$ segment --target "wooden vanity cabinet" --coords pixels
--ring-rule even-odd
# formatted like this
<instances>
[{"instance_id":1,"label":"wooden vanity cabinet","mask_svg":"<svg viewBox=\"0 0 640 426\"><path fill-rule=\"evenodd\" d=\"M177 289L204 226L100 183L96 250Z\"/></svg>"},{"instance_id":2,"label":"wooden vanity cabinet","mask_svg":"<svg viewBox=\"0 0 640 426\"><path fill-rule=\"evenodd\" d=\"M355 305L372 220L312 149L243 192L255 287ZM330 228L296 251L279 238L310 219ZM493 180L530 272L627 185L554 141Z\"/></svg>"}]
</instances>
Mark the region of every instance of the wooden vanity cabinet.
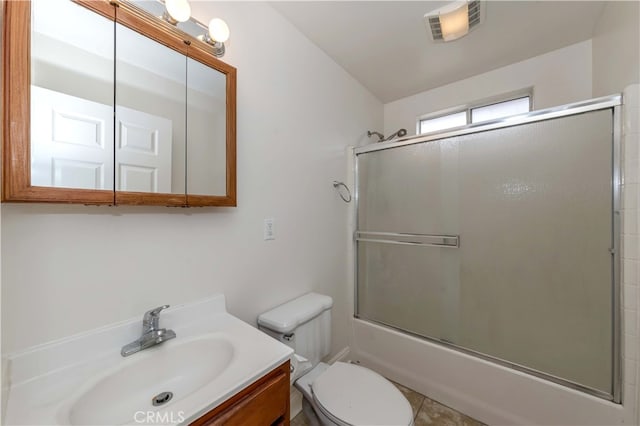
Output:
<instances>
[{"instance_id":1,"label":"wooden vanity cabinet","mask_svg":"<svg viewBox=\"0 0 640 426\"><path fill-rule=\"evenodd\" d=\"M230 426L252 426L289 425L290 407L290 362L286 362L261 378L220 405L193 422L191 426L225 425Z\"/></svg>"}]
</instances>

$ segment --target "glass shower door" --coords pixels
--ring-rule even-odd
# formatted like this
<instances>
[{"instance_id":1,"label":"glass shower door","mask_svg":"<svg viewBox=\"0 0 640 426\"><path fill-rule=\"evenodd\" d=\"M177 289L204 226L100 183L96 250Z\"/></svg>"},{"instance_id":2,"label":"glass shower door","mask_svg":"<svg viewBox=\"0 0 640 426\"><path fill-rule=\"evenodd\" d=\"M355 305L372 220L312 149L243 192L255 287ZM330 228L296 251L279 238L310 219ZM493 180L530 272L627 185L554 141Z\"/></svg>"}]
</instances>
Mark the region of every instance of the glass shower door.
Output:
<instances>
[{"instance_id":1,"label":"glass shower door","mask_svg":"<svg viewBox=\"0 0 640 426\"><path fill-rule=\"evenodd\" d=\"M611 108L542 121L358 154L357 316L412 333L583 388L605 397L613 394L613 184L613 126Z\"/></svg>"},{"instance_id":2,"label":"glass shower door","mask_svg":"<svg viewBox=\"0 0 640 426\"><path fill-rule=\"evenodd\" d=\"M419 144L361 155L358 159L359 202L358 235L358 315L417 334L447 339L457 326L451 320L458 304L445 302L458 299L455 294L459 288L460 252L456 245L416 244L427 236L434 238L456 237L459 233L458 214L458 180L457 176L458 144L454 141L443 141L436 143ZM393 241L389 237L394 234L398 236Z\"/></svg>"}]
</instances>

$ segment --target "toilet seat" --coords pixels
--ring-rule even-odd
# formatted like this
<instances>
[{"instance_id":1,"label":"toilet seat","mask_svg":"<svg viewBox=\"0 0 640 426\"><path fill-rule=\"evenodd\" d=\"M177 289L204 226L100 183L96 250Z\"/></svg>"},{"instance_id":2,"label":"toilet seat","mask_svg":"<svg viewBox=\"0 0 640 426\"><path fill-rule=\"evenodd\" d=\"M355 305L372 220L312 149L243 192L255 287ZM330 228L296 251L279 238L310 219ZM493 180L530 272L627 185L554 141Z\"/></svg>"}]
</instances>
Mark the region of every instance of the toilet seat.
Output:
<instances>
[{"instance_id":1,"label":"toilet seat","mask_svg":"<svg viewBox=\"0 0 640 426\"><path fill-rule=\"evenodd\" d=\"M412 424L413 416L412 410L407 400L393 384L378 374L366 368L357 365L340 362L336 362L312 382L313 398L320 410L330 419L338 425L391 425L406 426Z\"/></svg>"}]
</instances>

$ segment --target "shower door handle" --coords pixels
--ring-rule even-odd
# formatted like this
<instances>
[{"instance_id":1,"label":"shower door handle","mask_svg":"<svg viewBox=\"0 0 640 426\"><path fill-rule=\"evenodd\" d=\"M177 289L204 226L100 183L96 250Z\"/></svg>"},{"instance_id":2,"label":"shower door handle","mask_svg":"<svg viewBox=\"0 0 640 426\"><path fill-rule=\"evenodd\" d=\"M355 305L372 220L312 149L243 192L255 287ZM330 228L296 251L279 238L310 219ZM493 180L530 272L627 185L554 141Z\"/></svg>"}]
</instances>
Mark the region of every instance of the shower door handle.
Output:
<instances>
[{"instance_id":1,"label":"shower door handle","mask_svg":"<svg viewBox=\"0 0 640 426\"><path fill-rule=\"evenodd\" d=\"M381 232L356 231L355 240L359 242L367 242L406 245L436 247L453 248L459 248L460 244L460 239L459 235L442 235L420 234L401 233Z\"/></svg>"}]
</instances>

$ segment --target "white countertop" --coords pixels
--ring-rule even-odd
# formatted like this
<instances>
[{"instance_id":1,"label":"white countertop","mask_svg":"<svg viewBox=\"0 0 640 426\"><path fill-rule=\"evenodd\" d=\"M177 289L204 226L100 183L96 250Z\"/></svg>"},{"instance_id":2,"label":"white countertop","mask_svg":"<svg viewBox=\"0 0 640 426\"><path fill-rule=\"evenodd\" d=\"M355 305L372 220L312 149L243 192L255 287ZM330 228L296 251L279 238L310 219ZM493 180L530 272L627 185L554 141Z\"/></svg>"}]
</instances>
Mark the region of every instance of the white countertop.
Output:
<instances>
[{"instance_id":1,"label":"white countertop","mask_svg":"<svg viewBox=\"0 0 640 426\"><path fill-rule=\"evenodd\" d=\"M142 316L127 321L24 351L9 356L10 387L5 421L7 425L48 425L71 424L71 412L77 400L102 380L134 363L147 361L152 363L159 352L198 339L224 339L232 344L233 352L230 363L211 381L190 394L178 396L162 407L145 406L132 412L130 421L121 424L170 424L189 423L217 406L288 359L293 353L292 349L226 312L224 296L220 295L201 302L169 308L161 314L160 327L175 330L176 338L124 358L120 354L120 347L140 337ZM118 403L119 393L114 391L104 403L107 407Z\"/></svg>"}]
</instances>

